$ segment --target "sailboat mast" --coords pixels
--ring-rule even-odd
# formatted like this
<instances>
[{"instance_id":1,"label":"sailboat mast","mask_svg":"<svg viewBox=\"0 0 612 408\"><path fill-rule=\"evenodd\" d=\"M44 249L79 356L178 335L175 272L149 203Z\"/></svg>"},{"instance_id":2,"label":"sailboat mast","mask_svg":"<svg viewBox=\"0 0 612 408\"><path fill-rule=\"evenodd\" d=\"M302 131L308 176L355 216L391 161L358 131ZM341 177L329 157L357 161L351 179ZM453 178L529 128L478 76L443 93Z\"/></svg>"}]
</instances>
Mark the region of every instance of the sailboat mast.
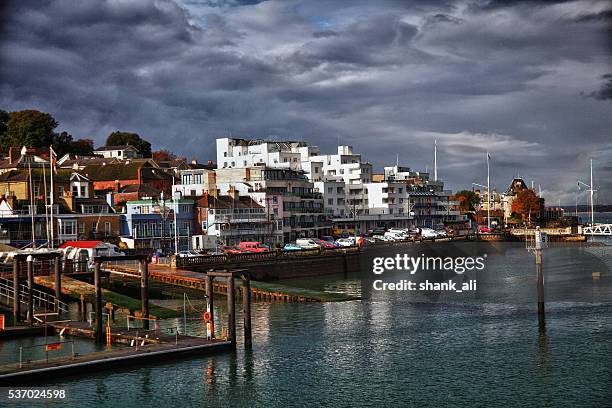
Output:
<instances>
[{"instance_id":1,"label":"sailboat mast","mask_svg":"<svg viewBox=\"0 0 612 408\"><path fill-rule=\"evenodd\" d=\"M51 248L54 248L54 222L53 218L54 206L54 179L53 177L55 168L54 155L55 153L50 145L50 221L51 225L50 226Z\"/></svg>"},{"instance_id":2,"label":"sailboat mast","mask_svg":"<svg viewBox=\"0 0 612 408\"><path fill-rule=\"evenodd\" d=\"M35 219L34 215L35 207L34 209L33 190L33 184L31 168L31 164L28 162L29 185L30 204L31 222L31 230L32 246L33 250L35 247Z\"/></svg>"},{"instance_id":3,"label":"sailboat mast","mask_svg":"<svg viewBox=\"0 0 612 408\"><path fill-rule=\"evenodd\" d=\"M590 201L591 221L591 225L594 225L594 195L593 174L593 161L591 158L590 163Z\"/></svg>"}]
</instances>

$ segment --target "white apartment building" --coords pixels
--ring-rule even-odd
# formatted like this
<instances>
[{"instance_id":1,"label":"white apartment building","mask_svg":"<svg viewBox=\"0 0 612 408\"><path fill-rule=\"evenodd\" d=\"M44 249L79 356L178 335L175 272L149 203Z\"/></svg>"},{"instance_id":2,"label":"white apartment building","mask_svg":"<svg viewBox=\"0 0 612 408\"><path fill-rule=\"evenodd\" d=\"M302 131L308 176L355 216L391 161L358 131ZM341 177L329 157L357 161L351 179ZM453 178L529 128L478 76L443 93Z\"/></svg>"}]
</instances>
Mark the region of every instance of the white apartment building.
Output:
<instances>
[{"instance_id":1,"label":"white apartment building","mask_svg":"<svg viewBox=\"0 0 612 408\"><path fill-rule=\"evenodd\" d=\"M214 187L216 176L214 170L202 169L189 169L187 170L179 170L179 175L181 182L172 186L173 193L180 192L182 197L194 197L201 196L212 187Z\"/></svg>"},{"instance_id":2,"label":"white apartment building","mask_svg":"<svg viewBox=\"0 0 612 408\"><path fill-rule=\"evenodd\" d=\"M290 168L296 170L301 170L301 155L298 149L307 145L303 142L287 141L279 142L275 141L236 139L238 138L221 138L216 140L217 160L217 168L239 168L257 166L264 166L282 168Z\"/></svg>"}]
</instances>

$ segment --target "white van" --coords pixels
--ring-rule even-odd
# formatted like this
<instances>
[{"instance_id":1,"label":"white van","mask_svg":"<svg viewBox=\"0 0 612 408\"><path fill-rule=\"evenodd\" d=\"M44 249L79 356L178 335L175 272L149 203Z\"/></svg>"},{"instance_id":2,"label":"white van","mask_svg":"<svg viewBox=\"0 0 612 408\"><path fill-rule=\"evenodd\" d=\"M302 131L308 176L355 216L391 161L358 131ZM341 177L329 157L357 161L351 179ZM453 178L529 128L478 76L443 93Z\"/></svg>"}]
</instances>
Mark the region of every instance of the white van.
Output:
<instances>
[{"instance_id":1,"label":"white van","mask_svg":"<svg viewBox=\"0 0 612 408\"><path fill-rule=\"evenodd\" d=\"M307 238L300 238L296 240L296 244L302 248L305 249L317 249L320 247L313 239Z\"/></svg>"}]
</instances>

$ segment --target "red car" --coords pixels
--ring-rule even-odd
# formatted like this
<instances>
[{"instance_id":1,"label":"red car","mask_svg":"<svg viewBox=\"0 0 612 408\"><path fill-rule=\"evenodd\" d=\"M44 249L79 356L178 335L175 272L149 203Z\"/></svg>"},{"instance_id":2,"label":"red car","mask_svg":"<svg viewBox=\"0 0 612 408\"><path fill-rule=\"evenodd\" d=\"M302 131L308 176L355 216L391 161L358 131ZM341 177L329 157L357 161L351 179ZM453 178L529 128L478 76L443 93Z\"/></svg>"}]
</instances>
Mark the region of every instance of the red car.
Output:
<instances>
[{"instance_id":1,"label":"red car","mask_svg":"<svg viewBox=\"0 0 612 408\"><path fill-rule=\"evenodd\" d=\"M479 226L478 228L478 232L481 233L490 233L494 230L492 228L485 226Z\"/></svg>"},{"instance_id":2,"label":"red car","mask_svg":"<svg viewBox=\"0 0 612 408\"><path fill-rule=\"evenodd\" d=\"M242 253L242 250L240 248L233 246L226 246L224 247L223 248L223 252L226 254L238 254Z\"/></svg>"},{"instance_id":3,"label":"red car","mask_svg":"<svg viewBox=\"0 0 612 408\"><path fill-rule=\"evenodd\" d=\"M335 248L335 245L327 241L321 239L313 238L313 241L321 247L324 248Z\"/></svg>"},{"instance_id":4,"label":"red car","mask_svg":"<svg viewBox=\"0 0 612 408\"><path fill-rule=\"evenodd\" d=\"M239 242L241 243L237 246L243 251L241 252L252 252L250 253L266 252L270 251L270 248L266 245L260 242Z\"/></svg>"}]
</instances>

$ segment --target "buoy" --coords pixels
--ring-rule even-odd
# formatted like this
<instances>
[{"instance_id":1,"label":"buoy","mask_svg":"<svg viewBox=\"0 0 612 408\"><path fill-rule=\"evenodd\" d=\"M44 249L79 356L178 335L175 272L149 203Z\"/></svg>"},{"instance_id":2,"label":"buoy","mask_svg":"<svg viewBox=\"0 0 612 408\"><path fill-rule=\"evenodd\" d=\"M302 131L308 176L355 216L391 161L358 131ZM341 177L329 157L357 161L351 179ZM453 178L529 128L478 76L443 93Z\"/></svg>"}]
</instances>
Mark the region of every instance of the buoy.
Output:
<instances>
[{"instance_id":1,"label":"buoy","mask_svg":"<svg viewBox=\"0 0 612 408\"><path fill-rule=\"evenodd\" d=\"M205 322L210 322L211 320L211 313L209 312L205 312L203 317Z\"/></svg>"}]
</instances>

